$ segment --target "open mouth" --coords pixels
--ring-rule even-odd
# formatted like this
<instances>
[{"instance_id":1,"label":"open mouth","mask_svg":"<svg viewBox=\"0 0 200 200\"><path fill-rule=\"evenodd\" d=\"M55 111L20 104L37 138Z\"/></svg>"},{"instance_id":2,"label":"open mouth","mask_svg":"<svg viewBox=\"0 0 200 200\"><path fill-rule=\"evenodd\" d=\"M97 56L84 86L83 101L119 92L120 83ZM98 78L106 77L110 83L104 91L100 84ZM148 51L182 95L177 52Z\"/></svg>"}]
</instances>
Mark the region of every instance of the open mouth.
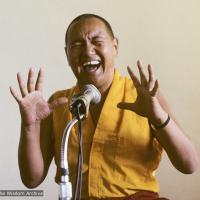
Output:
<instances>
[{"instance_id":1,"label":"open mouth","mask_svg":"<svg viewBox=\"0 0 200 200\"><path fill-rule=\"evenodd\" d=\"M83 66L84 71L91 73L94 72L100 67L101 63L99 60L95 60L91 61L88 61L84 63L83 63L82 67Z\"/></svg>"}]
</instances>

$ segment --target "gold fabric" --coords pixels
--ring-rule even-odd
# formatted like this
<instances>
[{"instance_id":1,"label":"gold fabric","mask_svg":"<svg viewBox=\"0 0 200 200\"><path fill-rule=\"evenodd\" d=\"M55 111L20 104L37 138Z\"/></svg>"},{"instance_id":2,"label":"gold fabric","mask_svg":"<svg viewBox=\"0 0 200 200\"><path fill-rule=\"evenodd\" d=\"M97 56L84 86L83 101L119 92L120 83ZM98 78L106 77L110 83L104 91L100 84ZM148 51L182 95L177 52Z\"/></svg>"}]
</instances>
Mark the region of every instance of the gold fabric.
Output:
<instances>
[{"instance_id":1,"label":"gold fabric","mask_svg":"<svg viewBox=\"0 0 200 200\"><path fill-rule=\"evenodd\" d=\"M82 198L94 197L95 198L121 197L134 194L139 190L147 190L155 192L159 192L159 187L155 175L155 171L157 168L161 158L162 149L158 142L153 136L150 129L147 118L140 116L133 112L117 108L117 104L122 101L129 102L136 101L137 93L132 81L128 78L120 76L118 71L116 69L115 72L114 79L102 109L102 110L95 130L93 123L90 113L87 118L83 123L83 175ZM64 106L53 112L53 123L55 158L56 165L58 165L55 180L59 183L60 174L59 170L60 162L60 147L63 131L68 122L72 119L68 106ZM69 141L68 157L70 173L70 181L74 184L76 176L76 170L78 146L78 138L77 127L72 129ZM79 91L78 87L76 86L71 89L57 92L53 97L54 98L65 96L70 99L73 95Z\"/></svg>"}]
</instances>

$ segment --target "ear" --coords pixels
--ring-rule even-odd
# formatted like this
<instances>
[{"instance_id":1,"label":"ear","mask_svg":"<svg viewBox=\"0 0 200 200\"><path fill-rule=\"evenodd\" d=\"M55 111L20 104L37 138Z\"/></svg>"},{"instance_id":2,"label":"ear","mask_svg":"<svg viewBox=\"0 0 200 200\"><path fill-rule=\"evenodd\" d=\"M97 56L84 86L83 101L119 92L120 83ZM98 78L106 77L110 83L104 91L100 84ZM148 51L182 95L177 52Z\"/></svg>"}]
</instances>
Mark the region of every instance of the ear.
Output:
<instances>
[{"instance_id":1,"label":"ear","mask_svg":"<svg viewBox=\"0 0 200 200\"><path fill-rule=\"evenodd\" d=\"M114 37L113 42L114 47L116 51L116 56L118 53L118 47L119 41L117 37Z\"/></svg>"},{"instance_id":2,"label":"ear","mask_svg":"<svg viewBox=\"0 0 200 200\"><path fill-rule=\"evenodd\" d=\"M65 53L67 57L68 60L68 53L66 45L64 48L65 49Z\"/></svg>"}]
</instances>

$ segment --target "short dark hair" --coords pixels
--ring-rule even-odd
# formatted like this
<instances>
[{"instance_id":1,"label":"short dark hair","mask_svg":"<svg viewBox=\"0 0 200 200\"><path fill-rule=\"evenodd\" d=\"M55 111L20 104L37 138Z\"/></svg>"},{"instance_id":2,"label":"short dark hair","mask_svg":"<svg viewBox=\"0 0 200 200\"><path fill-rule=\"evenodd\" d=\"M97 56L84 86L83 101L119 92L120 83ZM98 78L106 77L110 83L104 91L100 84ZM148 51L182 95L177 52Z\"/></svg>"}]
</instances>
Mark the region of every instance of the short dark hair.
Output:
<instances>
[{"instance_id":1,"label":"short dark hair","mask_svg":"<svg viewBox=\"0 0 200 200\"><path fill-rule=\"evenodd\" d=\"M107 20L102 17L98 15L89 13L84 13L86 14L82 14L73 19L69 25L66 32L65 39L65 43L67 46L67 39L69 32L69 28L70 30L71 25L83 19L90 18L96 18L102 21L105 25L108 31L112 38L114 38L114 34L110 24Z\"/></svg>"}]
</instances>

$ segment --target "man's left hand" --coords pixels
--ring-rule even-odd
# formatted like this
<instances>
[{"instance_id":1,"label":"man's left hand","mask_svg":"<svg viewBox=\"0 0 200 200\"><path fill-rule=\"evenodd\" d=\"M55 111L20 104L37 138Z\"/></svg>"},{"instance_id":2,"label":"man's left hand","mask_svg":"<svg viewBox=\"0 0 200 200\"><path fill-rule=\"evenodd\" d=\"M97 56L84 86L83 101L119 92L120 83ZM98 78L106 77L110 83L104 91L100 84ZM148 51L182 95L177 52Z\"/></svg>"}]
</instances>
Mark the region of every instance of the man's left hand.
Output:
<instances>
[{"instance_id":1,"label":"man's left hand","mask_svg":"<svg viewBox=\"0 0 200 200\"><path fill-rule=\"evenodd\" d=\"M140 115L149 119L151 123L158 126L167 119L167 115L168 115L163 109L160 104L158 99L159 91L159 84L157 79L155 79L154 74L152 70L152 66L149 64L147 68L148 70L148 75L146 75L141 63L138 59L137 64L137 65L139 72L140 78L137 77L128 65L127 69L129 74L132 80L137 91L137 96L136 101L132 103L128 102L120 102L118 105L119 108L124 109L130 110Z\"/></svg>"}]
</instances>

